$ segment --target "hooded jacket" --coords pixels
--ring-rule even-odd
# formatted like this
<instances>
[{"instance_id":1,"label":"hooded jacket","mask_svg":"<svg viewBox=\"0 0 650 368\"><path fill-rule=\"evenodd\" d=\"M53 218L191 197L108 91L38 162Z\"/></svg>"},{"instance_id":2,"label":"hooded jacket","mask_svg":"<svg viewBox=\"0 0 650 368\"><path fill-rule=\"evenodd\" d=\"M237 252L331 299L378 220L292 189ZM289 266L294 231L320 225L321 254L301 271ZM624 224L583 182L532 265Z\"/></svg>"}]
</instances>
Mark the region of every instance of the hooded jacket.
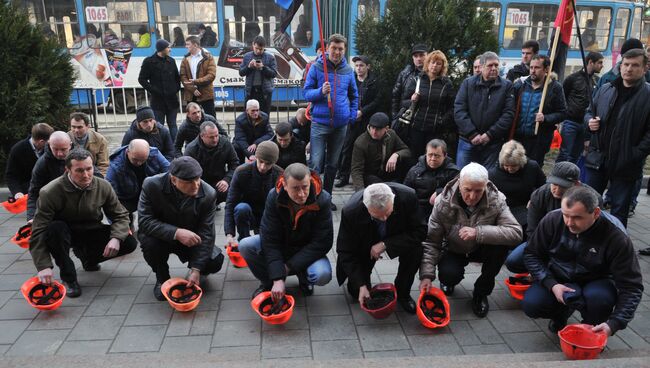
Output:
<instances>
[{"instance_id":1,"label":"hooded jacket","mask_svg":"<svg viewBox=\"0 0 650 368\"><path fill-rule=\"evenodd\" d=\"M134 139L142 139L148 142L151 147L156 147L170 163L175 157L174 148L169 130L157 121L152 131L148 133L141 130L136 120L134 120L122 139L121 146L127 146Z\"/></svg>"},{"instance_id":2,"label":"hooded jacket","mask_svg":"<svg viewBox=\"0 0 650 368\"><path fill-rule=\"evenodd\" d=\"M221 136L216 146L211 148L206 146L199 135L186 147L185 155L192 157L198 161L203 170L202 179L213 187L218 181L225 180L229 184L234 174L235 170L239 165L239 161L236 153L232 145L228 140Z\"/></svg>"}]
</instances>

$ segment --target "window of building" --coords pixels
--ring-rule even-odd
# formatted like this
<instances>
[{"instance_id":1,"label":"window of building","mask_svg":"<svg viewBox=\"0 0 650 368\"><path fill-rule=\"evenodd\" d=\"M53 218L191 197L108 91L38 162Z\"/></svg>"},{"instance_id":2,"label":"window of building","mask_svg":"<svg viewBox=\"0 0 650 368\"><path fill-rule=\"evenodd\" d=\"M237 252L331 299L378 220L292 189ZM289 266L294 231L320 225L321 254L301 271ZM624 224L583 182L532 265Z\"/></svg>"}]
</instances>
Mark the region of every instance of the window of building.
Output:
<instances>
[{"instance_id":1,"label":"window of building","mask_svg":"<svg viewBox=\"0 0 650 368\"><path fill-rule=\"evenodd\" d=\"M361 18L367 14L371 16L376 20L378 20L380 15L380 5L378 0L359 0L357 10L358 18Z\"/></svg>"},{"instance_id":2,"label":"window of building","mask_svg":"<svg viewBox=\"0 0 650 368\"><path fill-rule=\"evenodd\" d=\"M63 46L69 48L74 48L80 37L78 20L74 0L23 0L22 5L26 10L31 23L35 25L39 25L46 36L54 38Z\"/></svg>"},{"instance_id":3,"label":"window of building","mask_svg":"<svg viewBox=\"0 0 650 368\"><path fill-rule=\"evenodd\" d=\"M629 22L630 14L630 9L619 8L617 12L614 30L612 49L615 50L620 50L623 44L627 38L627 34Z\"/></svg>"},{"instance_id":4,"label":"window of building","mask_svg":"<svg viewBox=\"0 0 650 368\"><path fill-rule=\"evenodd\" d=\"M558 8L558 4L525 4L516 3L508 5L505 28L503 38L503 48L519 50L525 41L529 40L537 40L540 44L540 50L547 50L550 45L550 37Z\"/></svg>"},{"instance_id":5,"label":"window of building","mask_svg":"<svg viewBox=\"0 0 650 368\"><path fill-rule=\"evenodd\" d=\"M578 13L577 17L580 25L584 50L587 52L592 51L602 51L606 49L609 38L609 34L611 14L611 8L591 6L587 7L579 6L577 8ZM576 28L574 24L572 35L572 40L570 45L571 49L577 50L579 47Z\"/></svg>"},{"instance_id":6,"label":"window of building","mask_svg":"<svg viewBox=\"0 0 650 368\"><path fill-rule=\"evenodd\" d=\"M632 22L632 28L630 37L633 38L641 39L641 35L642 13L642 8L638 7L634 9L634 14Z\"/></svg>"},{"instance_id":7,"label":"window of building","mask_svg":"<svg viewBox=\"0 0 650 368\"><path fill-rule=\"evenodd\" d=\"M214 0L183 0L179 1L161 0L156 0L155 7L157 31L163 39L168 40L172 45L172 47L185 47L185 39L189 36L199 36L202 47L214 47L218 45L218 19L217 2Z\"/></svg>"},{"instance_id":8,"label":"window of building","mask_svg":"<svg viewBox=\"0 0 650 368\"><path fill-rule=\"evenodd\" d=\"M94 47L109 48L138 47L147 47L151 46L151 35L148 28L147 4L145 0L83 0L86 23L86 34L90 43L93 35L95 38Z\"/></svg>"}]
</instances>

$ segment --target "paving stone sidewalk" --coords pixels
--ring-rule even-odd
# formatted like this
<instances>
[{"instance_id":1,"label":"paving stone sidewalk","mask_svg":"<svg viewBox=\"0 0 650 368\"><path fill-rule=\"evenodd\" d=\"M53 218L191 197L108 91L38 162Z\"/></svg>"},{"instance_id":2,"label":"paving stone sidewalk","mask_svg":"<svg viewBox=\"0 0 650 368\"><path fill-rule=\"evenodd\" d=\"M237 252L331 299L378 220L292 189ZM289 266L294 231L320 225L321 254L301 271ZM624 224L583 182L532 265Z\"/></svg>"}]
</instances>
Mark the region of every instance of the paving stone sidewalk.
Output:
<instances>
[{"instance_id":1,"label":"paving stone sidewalk","mask_svg":"<svg viewBox=\"0 0 650 368\"><path fill-rule=\"evenodd\" d=\"M36 273L29 253L13 244L9 239L24 222L24 215L13 216L0 208L0 339L0 353L6 355L51 355L159 352L214 353L240 360L287 358L317 359L394 357L405 356L559 352L558 338L547 331L545 321L528 319L520 309L517 301L510 297L502 281L509 275L505 269L500 273L495 291L489 298L491 310L486 319L479 319L473 315L469 304L473 284L480 270L479 265L470 264L466 276L451 299L452 322L445 329L431 330L422 327L416 317L399 311L385 320L375 320L360 310L334 278L326 287L316 287L314 295L306 298L299 293L295 276L288 279L289 292L297 298L293 318L283 326L265 325L250 308L250 295L258 285L248 269L237 269L227 262L218 274L210 276L203 285L204 295L198 308L188 313L175 312L166 302L157 302L151 294L155 278L138 249L130 255L103 263L100 272L85 272L77 261L83 295L78 299L66 298L61 308L52 312L40 312L28 306L18 289L24 281ZM609 340L608 350L650 349L650 257L640 256L646 291L635 317L628 327ZM635 216L630 220L629 231L637 250L650 246L650 196L641 193ZM397 261L383 260L378 262L372 276L372 282L393 282L397 268ZM185 277L187 270L173 254L170 258L172 276ZM335 191L334 202L341 208L351 194L351 190ZM224 210L217 213L217 233L222 235ZM338 231L340 212L334 212L335 235ZM335 269L335 256L332 250L329 257ZM411 294L417 299L417 280ZM225 237L219 234L218 243L225 243Z\"/></svg>"}]
</instances>

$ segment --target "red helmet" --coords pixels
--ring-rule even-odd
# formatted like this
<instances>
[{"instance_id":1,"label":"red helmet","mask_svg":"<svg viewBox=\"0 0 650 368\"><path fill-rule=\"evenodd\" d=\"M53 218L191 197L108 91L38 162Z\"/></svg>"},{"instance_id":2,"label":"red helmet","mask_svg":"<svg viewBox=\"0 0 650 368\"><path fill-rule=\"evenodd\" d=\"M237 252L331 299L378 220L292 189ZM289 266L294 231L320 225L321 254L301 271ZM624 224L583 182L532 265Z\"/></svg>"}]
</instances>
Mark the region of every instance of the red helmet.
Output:
<instances>
[{"instance_id":1,"label":"red helmet","mask_svg":"<svg viewBox=\"0 0 650 368\"><path fill-rule=\"evenodd\" d=\"M12 237L11 241L22 248L27 249L29 248L29 241L30 241L32 225L28 224L21 227L16 234Z\"/></svg>"},{"instance_id":2,"label":"red helmet","mask_svg":"<svg viewBox=\"0 0 650 368\"><path fill-rule=\"evenodd\" d=\"M529 273L520 273L505 279L505 283L509 290L512 297L519 300L523 300L525 291L530 287L532 283L532 279Z\"/></svg>"},{"instance_id":3,"label":"red helmet","mask_svg":"<svg viewBox=\"0 0 650 368\"><path fill-rule=\"evenodd\" d=\"M562 350L569 360L586 360L596 358L604 349L607 343L607 335L603 332L594 332L591 330L592 326L585 324L568 325L558 333Z\"/></svg>"},{"instance_id":4,"label":"red helmet","mask_svg":"<svg viewBox=\"0 0 650 368\"><path fill-rule=\"evenodd\" d=\"M376 319L386 319L391 313L395 311L397 302L397 294L395 286L391 283L381 283L374 286L370 291L370 298L365 301L361 305L361 309L365 311Z\"/></svg>"},{"instance_id":5,"label":"red helmet","mask_svg":"<svg viewBox=\"0 0 650 368\"><path fill-rule=\"evenodd\" d=\"M40 310L55 310L61 305L66 294L66 287L59 282L53 281L51 285L48 285L41 283L38 277L32 277L24 282L21 288L21 292L29 304L33 307Z\"/></svg>"},{"instance_id":6,"label":"red helmet","mask_svg":"<svg viewBox=\"0 0 650 368\"><path fill-rule=\"evenodd\" d=\"M27 203L28 195L24 195L23 197L16 199L13 197L9 197L7 201L2 202L3 207L9 212L13 214L19 214L27 210Z\"/></svg>"},{"instance_id":7,"label":"red helmet","mask_svg":"<svg viewBox=\"0 0 650 368\"><path fill-rule=\"evenodd\" d=\"M290 295L286 295L277 302L273 301L271 291L267 291L259 294L251 300L251 307L267 324L283 324L289 321L294 310L295 302L294 298Z\"/></svg>"},{"instance_id":8,"label":"red helmet","mask_svg":"<svg viewBox=\"0 0 650 368\"><path fill-rule=\"evenodd\" d=\"M226 248L227 256L228 254L230 260L233 265L234 266L238 268L243 268L247 267L247 264L245 260L239 251L238 246L239 245L232 246L227 244Z\"/></svg>"},{"instance_id":9,"label":"red helmet","mask_svg":"<svg viewBox=\"0 0 650 368\"><path fill-rule=\"evenodd\" d=\"M172 307L177 310L183 312L190 311L196 308L200 301L202 294L202 289L196 284L191 287L187 287L187 280L180 278L171 278L163 283L161 286L161 291L164 296Z\"/></svg>"},{"instance_id":10,"label":"red helmet","mask_svg":"<svg viewBox=\"0 0 650 368\"><path fill-rule=\"evenodd\" d=\"M434 287L430 287L428 292L422 292L418 299L416 310L417 315L422 325L428 328L439 328L448 325L450 321L450 306L445 294L439 289Z\"/></svg>"}]
</instances>

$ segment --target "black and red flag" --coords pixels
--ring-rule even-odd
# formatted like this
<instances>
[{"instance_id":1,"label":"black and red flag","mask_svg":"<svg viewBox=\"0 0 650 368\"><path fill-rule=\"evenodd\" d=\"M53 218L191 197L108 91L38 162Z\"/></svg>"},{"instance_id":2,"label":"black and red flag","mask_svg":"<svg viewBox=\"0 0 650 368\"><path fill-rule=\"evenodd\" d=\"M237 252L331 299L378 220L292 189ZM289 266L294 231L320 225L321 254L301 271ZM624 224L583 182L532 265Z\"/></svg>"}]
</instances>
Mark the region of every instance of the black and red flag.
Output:
<instances>
[{"instance_id":1,"label":"black and red flag","mask_svg":"<svg viewBox=\"0 0 650 368\"><path fill-rule=\"evenodd\" d=\"M559 80L563 80L569 46L573 29L574 17L574 8L573 4L574 0L562 0L558 10L554 25L554 32L559 32L559 37L556 41L555 33L553 39L553 47L549 50L552 61L553 69L551 70L558 75Z\"/></svg>"}]
</instances>

